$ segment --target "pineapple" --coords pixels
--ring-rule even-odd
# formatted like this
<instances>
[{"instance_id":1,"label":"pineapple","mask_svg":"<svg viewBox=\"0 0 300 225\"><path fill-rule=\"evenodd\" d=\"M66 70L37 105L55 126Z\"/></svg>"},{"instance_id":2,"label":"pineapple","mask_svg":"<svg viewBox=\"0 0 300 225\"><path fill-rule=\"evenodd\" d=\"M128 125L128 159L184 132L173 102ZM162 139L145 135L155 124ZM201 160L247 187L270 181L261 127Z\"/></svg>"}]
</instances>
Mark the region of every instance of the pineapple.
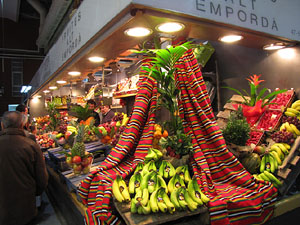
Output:
<instances>
[{"instance_id":1,"label":"pineapple","mask_svg":"<svg viewBox=\"0 0 300 225\"><path fill-rule=\"evenodd\" d=\"M75 138L75 140L72 149L71 148L72 155L79 155L81 157L85 156L85 150L84 139L85 129L85 125L79 125L78 130L78 132Z\"/></svg>"}]
</instances>

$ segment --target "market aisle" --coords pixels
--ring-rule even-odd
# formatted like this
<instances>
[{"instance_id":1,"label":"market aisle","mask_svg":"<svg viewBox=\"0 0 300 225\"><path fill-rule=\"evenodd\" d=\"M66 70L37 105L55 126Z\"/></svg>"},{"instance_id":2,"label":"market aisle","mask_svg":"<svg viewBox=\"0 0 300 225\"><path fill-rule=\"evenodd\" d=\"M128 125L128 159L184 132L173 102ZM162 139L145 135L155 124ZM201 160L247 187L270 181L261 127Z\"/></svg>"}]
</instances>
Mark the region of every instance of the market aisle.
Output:
<instances>
[{"instance_id":1,"label":"market aisle","mask_svg":"<svg viewBox=\"0 0 300 225\"><path fill-rule=\"evenodd\" d=\"M67 225L67 224L63 218L59 213L58 210L53 209L56 208L50 201L46 193L44 192L42 195L43 203L36 219L34 224L37 225Z\"/></svg>"}]
</instances>

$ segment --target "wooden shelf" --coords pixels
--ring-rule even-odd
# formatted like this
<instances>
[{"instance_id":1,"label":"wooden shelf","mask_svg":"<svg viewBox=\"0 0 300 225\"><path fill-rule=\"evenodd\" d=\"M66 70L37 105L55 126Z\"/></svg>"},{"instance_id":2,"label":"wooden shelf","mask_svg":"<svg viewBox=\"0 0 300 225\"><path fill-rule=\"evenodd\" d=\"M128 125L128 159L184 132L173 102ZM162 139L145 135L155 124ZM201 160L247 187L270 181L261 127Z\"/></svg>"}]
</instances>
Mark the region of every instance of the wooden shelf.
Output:
<instances>
[{"instance_id":1,"label":"wooden shelf","mask_svg":"<svg viewBox=\"0 0 300 225\"><path fill-rule=\"evenodd\" d=\"M122 92L124 91L120 92L117 92L113 93L113 98L117 99L129 97L135 96L137 94L137 90L128 90L130 91L126 91Z\"/></svg>"}]
</instances>

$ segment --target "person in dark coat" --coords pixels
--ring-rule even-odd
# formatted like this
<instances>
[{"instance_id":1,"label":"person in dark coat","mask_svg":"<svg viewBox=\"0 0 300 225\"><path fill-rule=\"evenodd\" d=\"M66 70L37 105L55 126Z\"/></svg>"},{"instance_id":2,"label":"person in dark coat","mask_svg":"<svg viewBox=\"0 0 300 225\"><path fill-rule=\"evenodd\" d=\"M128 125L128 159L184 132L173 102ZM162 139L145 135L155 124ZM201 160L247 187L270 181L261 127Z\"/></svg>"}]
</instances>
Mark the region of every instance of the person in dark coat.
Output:
<instances>
[{"instance_id":1,"label":"person in dark coat","mask_svg":"<svg viewBox=\"0 0 300 225\"><path fill-rule=\"evenodd\" d=\"M100 124L100 119L99 115L95 110L96 106L96 102L94 100L90 99L87 102L87 103L89 107L89 109L93 110L91 114L91 115L94 119L94 125L97 126Z\"/></svg>"},{"instance_id":2,"label":"person in dark coat","mask_svg":"<svg viewBox=\"0 0 300 225\"><path fill-rule=\"evenodd\" d=\"M111 122L112 118L113 118L115 113L111 110L109 105L104 105L102 106L101 107L102 119L101 124L108 122Z\"/></svg>"},{"instance_id":3,"label":"person in dark coat","mask_svg":"<svg viewBox=\"0 0 300 225\"><path fill-rule=\"evenodd\" d=\"M28 107L23 104L19 104L16 108L16 111L21 112L24 116L24 118L26 118L24 123L24 127L23 127L26 131L28 128L28 124L29 126L28 119Z\"/></svg>"},{"instance_id":4,"label":"person in dark coat","mask_svg":"<svg viewBox=\"0 0 300 225\"><path fill-rule=\"evenodd\" d=\"M7 225L22 225L27 224L35 218L38 212L36 205L36 196L41 194L47 186L48 182L48 175L43 155L41 150L38 144L26 136L22 127L22 114L17 111L4 112L1 123L2 129L0 133L0 191L0 224Z\"/></svg>"}]
</instances>

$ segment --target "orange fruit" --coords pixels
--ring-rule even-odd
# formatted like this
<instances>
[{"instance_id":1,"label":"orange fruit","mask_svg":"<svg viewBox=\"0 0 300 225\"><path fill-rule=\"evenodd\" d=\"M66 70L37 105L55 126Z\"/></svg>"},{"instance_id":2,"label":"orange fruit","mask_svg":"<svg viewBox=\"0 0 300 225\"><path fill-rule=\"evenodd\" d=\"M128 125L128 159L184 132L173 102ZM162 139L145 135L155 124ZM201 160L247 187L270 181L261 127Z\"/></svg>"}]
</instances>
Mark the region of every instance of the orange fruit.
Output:
<instances>
[{"instance_id":1,"label":"orange fruit","mask_svg":"<svg viewBox=\"0 0 300 225\"><path fill-rule=\"evenodd\" d=\"M164 130L162 136L162 137L167 138L168 136L168 131L166 130Z\"/></svg>"},{"instance_id":2,"label":"orange fruit","mask_svg":"<svg viewBox=\"0 0 300 225\"><path fill-rule=\"evenodd\" d=\"M160 130L156 130L154 133L154 138L159 139L162 137L162 134Z\"/></svg>"}]
</instances>

